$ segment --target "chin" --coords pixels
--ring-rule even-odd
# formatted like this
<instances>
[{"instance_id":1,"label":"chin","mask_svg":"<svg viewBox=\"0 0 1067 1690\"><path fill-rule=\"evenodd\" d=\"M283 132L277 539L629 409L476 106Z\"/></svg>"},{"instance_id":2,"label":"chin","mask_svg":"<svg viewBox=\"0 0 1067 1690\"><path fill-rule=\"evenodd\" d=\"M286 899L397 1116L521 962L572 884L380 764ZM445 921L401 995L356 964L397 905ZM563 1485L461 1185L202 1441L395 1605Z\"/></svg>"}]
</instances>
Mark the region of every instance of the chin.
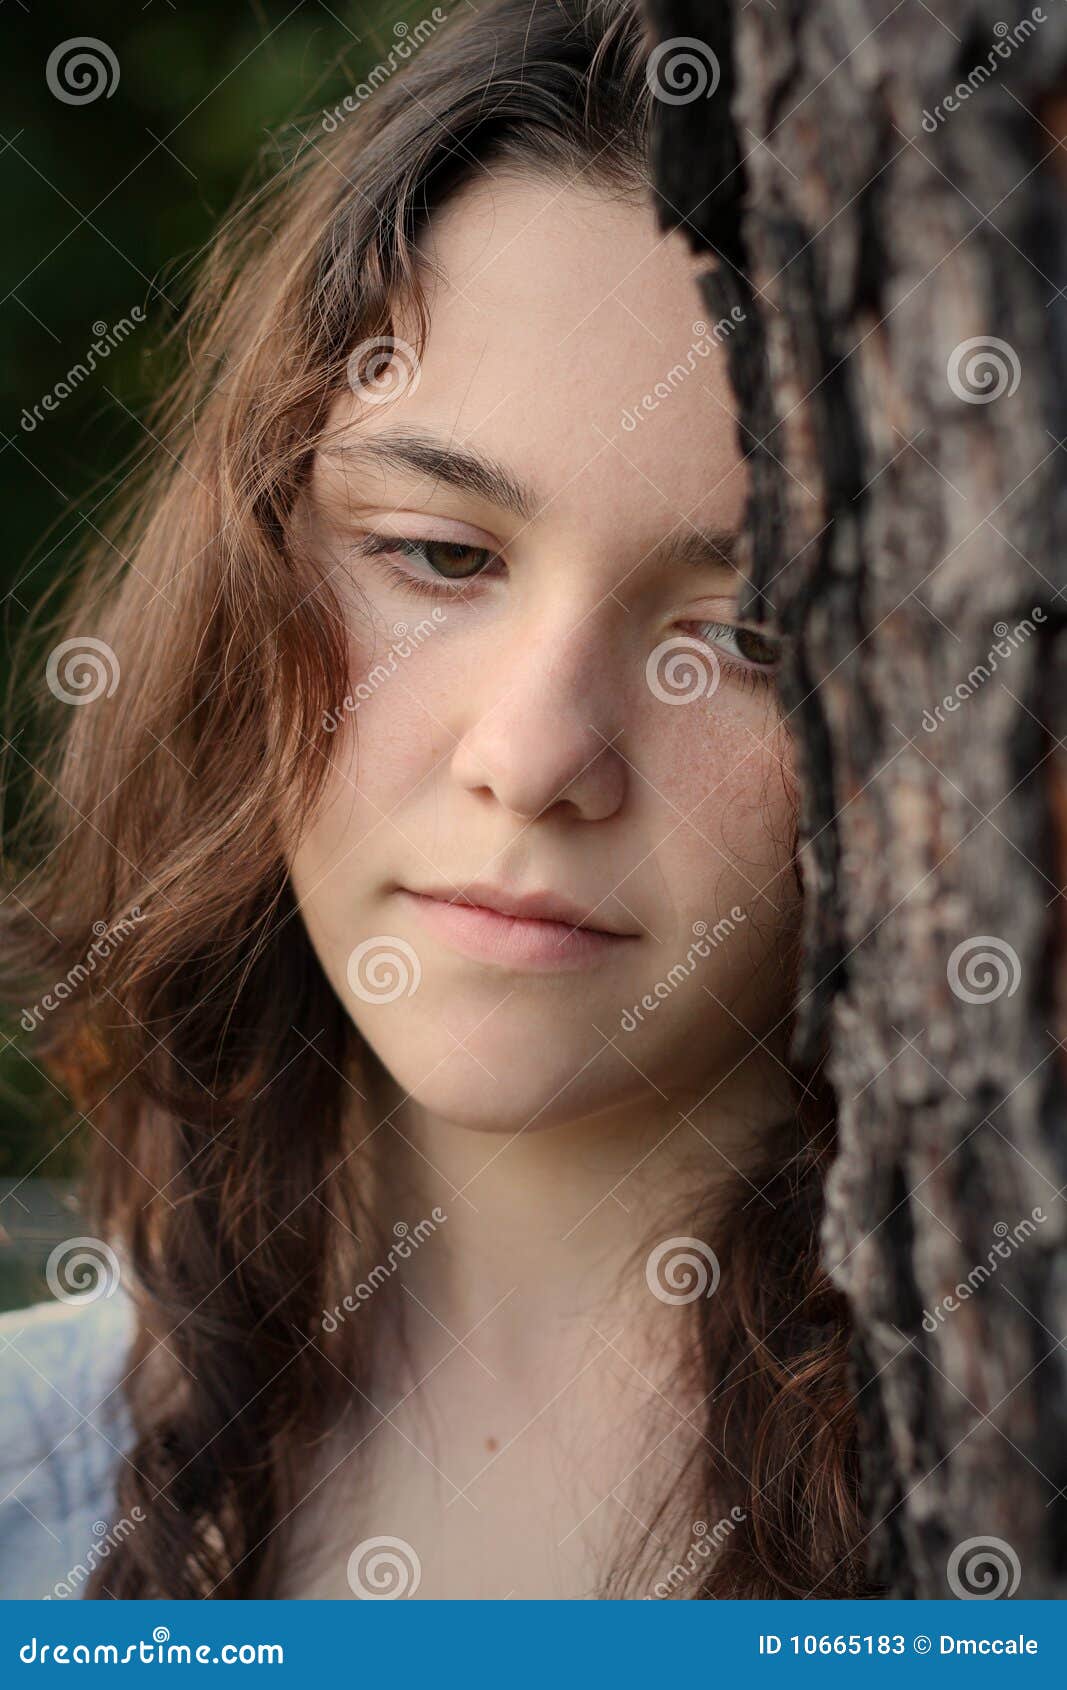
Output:
<instances>
[{"instance_id":1,"label":"chin","mask_svg":"<svg viewBox=\"0 0 1067 1690\"><path fill-rule=\"evenodd\" d=\"M432 1115L469 1129L495 1134L536 1131L609 1109L634 1091L634 1069L593 1033L587 1041L565 1040L558 1029L551 1035L526 1024L513 1039L490 1038L483 1027L460 1046L435 1027L432 1034L414 1030L401 1044L391 1031L388 1040L372 1040L375 1054L401 1095Z\"/></svg>"}]
</instances>

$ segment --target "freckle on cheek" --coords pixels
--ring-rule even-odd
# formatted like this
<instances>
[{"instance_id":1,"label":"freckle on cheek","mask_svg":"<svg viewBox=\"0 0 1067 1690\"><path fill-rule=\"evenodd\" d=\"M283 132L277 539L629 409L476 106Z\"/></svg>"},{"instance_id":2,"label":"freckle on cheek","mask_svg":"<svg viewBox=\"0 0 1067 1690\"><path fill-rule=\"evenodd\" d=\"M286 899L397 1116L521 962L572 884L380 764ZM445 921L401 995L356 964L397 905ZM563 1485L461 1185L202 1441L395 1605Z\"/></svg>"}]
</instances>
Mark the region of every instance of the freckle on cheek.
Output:
<instances>
[{"instance_id":1,"label":"freckle on cheek","mask_svg":"<svg viewBox=\"0 0 1067 1690\"><path fill-rule=\"evenodd\" d=\"M685 803L687 813L706 799L711 807L736 799L740 793L762 787L768 763L774 763L770 745L763 742L769 729L760 717L751 717L724 705L705 707L700 715L698 703L678 708L694 712L689 720L679 723L675 735L659 748L663 780L655 782L674 802Z\"/></svg>"}]
</instances>

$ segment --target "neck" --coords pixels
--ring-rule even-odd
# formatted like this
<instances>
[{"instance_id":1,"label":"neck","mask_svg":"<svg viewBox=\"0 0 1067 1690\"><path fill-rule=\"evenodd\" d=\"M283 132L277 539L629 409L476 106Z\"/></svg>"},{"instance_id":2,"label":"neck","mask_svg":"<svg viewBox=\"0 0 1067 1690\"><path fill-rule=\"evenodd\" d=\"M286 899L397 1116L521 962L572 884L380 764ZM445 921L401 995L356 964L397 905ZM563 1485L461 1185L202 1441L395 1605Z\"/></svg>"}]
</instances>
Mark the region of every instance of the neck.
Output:
<instances>
[{"instance_id":1,"label":"neck","mask_svg":"<svg viewBox=\"0 0 1067 1690\"><path fill-rule=\"evenodd\" d=\"M594 1331L650 1319L657 1327L652 1341L663 1347L662 1305L651 1294L645 1272L648 1252L668 1238L690 1237L701 1213L718 1201L761 1202L753 1175L766 1129L796 1107L786 1070L768 1051L758 1050L700 1097L645 1102L545 1127L498 1135L441 1118L402 1094L384 1073L373 1090L375 1204L383 1241L394 1239L398 1222L412 1235L410 1252L392 1274L416 1368L422 1371L458 1340L472 1344L485 1364L514 1378L551 1377L572 1367Z\"/></svg>"}]
</instances>

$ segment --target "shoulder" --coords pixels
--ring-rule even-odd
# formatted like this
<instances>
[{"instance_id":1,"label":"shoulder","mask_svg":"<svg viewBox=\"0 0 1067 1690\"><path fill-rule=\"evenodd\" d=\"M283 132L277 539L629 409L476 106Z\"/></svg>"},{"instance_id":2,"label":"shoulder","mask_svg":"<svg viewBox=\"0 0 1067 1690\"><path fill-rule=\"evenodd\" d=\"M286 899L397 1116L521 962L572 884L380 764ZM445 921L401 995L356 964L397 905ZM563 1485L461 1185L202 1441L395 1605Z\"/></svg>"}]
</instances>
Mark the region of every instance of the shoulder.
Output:
<instances>
[{"instance_id":1,"label":"shoulder","mask_svg":"<svg viewBox=\"0 0 1067 1690\"><path fill-rule=\"evenodd\" d=\"M112 1295L79 1302L51 1301L0 1315L0 1556L0 1598L80 1595L112 1524L115 1479L133 1432L122 1385L127 1369L126 1357L136 1331L135 1308L128 1294L119 1287Z\"/></svg>"}]
</instances>

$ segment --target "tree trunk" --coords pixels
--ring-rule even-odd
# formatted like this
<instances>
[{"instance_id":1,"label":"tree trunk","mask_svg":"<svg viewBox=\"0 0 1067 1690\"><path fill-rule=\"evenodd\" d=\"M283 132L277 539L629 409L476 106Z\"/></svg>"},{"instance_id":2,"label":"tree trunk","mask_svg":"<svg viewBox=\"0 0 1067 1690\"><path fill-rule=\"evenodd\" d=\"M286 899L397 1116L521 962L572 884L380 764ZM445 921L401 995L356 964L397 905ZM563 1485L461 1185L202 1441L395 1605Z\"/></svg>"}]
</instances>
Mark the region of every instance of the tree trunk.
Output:
<instances>
[{"instance_id":1,"label":"tree trunk","mask_svg":"<svg viewBox=\"0 0 1067 1690\"><path fill-rule=\"evenodd\" d=\"M801 771L806 948L795 1056L811 1061L825 1038L839 1107L838 1153L828 1183L823 1261L850 1301L871 1571L895 1596L1067 1596L1067 1127L1065 1117L1067 803L1065 613L1067 510L1067 202L1063 97L1067 82L1067 6L885 0L646 0L657 89L656 183L663 226L680 225L718 261L701 284L712 322L739 305L746 319L725 342L751 476L742 616L770 618L788 638L781 692Z\"/></svg>"}]
</instances>

